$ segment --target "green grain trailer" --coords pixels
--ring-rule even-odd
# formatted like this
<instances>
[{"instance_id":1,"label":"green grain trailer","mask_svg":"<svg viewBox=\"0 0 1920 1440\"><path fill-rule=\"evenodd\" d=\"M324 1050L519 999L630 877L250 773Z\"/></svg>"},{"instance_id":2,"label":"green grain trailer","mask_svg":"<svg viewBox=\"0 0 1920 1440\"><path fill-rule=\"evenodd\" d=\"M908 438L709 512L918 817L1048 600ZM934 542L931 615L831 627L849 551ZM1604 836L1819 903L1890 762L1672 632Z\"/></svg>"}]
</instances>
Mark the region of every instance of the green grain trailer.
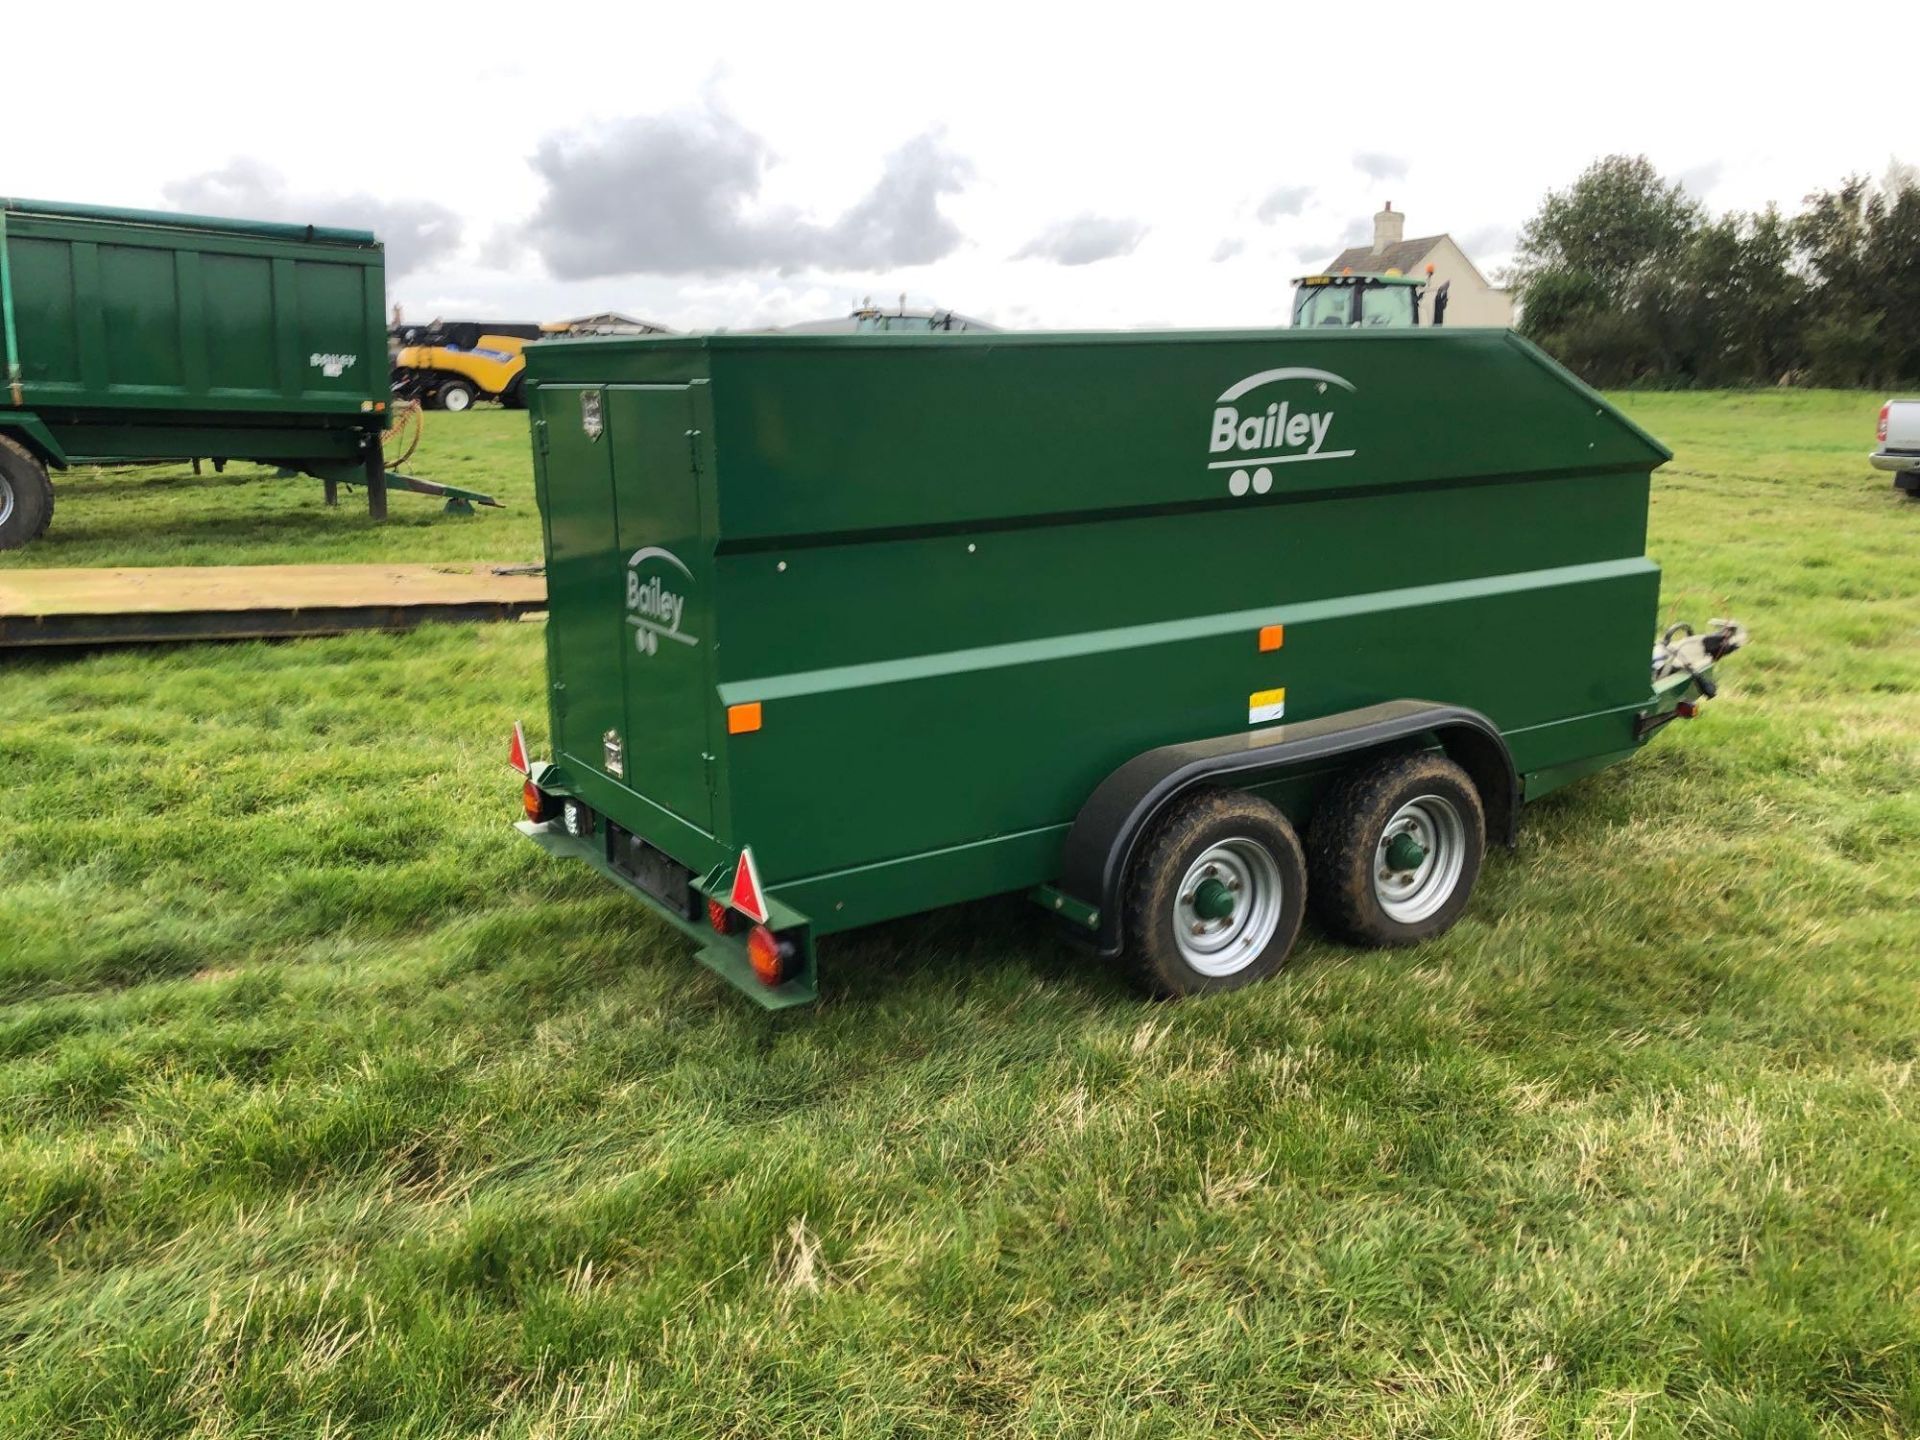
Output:
<instances>
[{"instance_id":1,"label":"green grain trailer","mask_svg":"<svg viewBox=\"0 0 1920 1440\"><path fill-rule=\"evenodd\" d=\"M1287 956L1309 899L1332 931L1361 943L1406 944L1443 931L1465 908L1488 841L1511 841L1522 804L1626 756L1712 689L1712 664L1742 641L1738 626L1669 635L1649 666L1660 573L1644 553L1651 473L1668 451L1522 339L1498 330L677 338L556 342L529 352L534 449L548 555L551 761L530 765L516 729L530 838L552 853L583 859L699 941L701 959L769 1007L816 995L815 940L835 931L999 892L1027 890L1072 934L1165 994L1228 988L1271 973Z\"/></svg>"},{"instance_id":2,"label":"green grain trailer","mask_svg":"<svg viewBox=\"0 0 1920 1440\"><path fill-rule=\"evenodd\" d=\"M380 442L388 402L382 247L367 232L0 199L0 322L5 370L0 392L0 550L27 543L44 531L54 504L48 472L76 464L115 464L205 457L256 461L311 473L325 481L330 504L341 481L365 481L372 514L385 515L386 481Z\"/></svg>"}]
</instances>

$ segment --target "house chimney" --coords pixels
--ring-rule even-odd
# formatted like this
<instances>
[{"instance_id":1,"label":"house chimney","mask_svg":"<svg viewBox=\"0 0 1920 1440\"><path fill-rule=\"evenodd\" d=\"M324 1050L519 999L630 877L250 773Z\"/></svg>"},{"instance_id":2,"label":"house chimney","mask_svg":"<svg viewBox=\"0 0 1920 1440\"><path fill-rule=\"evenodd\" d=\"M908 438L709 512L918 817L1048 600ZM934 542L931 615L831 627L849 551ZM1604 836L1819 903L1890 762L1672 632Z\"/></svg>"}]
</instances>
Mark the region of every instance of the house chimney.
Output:
<instances>
[{"instance_id":1,"label":"house chimney","mask_svg":"<svg viewBox=\"0 0 1920 1440\"><path fill-rule=\"evenodd\" d=\"M1377 254L1389 247L1400 243L1404 239L1405 214L1394 212L1389 200L1382 211L1374 215L1374 237L1372 252Z\"/></svg>"}]
</instances>

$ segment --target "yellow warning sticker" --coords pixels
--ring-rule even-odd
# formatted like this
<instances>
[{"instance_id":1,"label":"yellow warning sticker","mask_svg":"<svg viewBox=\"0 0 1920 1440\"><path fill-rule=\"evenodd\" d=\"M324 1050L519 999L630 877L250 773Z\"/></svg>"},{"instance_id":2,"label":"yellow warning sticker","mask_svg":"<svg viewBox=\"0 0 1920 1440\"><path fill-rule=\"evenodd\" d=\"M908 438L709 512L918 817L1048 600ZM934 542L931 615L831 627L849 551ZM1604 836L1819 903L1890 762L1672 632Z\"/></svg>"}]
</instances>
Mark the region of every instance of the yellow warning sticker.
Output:
<instances>
[{"instance_id":1,"label":"yellow warning sticker","mask_svg":"<svg viewBox=\"0 0 1920 1440\"><path fill-rule=\"evenodd\" d=\"M1285 687L1255 692L1249 696L1248 722L1251 726L1284 718Z\"/></svg>"}]
</instances>

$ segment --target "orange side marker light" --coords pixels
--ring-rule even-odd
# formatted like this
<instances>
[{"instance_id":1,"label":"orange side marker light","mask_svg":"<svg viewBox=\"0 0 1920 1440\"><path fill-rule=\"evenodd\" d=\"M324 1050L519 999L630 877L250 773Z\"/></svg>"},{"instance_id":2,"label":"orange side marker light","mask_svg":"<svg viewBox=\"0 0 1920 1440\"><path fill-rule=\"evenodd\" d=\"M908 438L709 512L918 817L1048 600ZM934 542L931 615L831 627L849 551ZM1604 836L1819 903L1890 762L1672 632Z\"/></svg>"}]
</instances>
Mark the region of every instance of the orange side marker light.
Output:
<instances>
[{"instance_id":1,"label":"orange side marker light","mask_svg":"<svg viewBox=\"0 0 1920 1440\"><path fill-rule=\"evenodd\" d=\"M741 734L755 732L762 728L762 702L748 702L729 706L727 710L727 726L729 734Z\"/></svg>"},{"instance_id":2,"label":"orange side marker light","mask_svg":"<svg viewBox=\"0 0 1920 1440\"><path fill-rule=\"evenodd\" d=\"M1260 652L1269 652L1281 649L1284 642L1284 625L1275 624L1262 627L1258 635L1258 647Z\"/></svg>"}]
</instances>

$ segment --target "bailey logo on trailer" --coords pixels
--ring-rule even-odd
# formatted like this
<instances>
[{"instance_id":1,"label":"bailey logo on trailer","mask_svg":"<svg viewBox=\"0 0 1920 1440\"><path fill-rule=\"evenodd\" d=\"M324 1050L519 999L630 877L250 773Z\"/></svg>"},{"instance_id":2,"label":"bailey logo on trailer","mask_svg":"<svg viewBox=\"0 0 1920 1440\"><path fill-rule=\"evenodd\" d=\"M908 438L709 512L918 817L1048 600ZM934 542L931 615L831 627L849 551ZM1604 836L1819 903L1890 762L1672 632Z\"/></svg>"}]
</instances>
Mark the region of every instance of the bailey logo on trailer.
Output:
<instances>
[{"instance_id":1,"label":"bailey logo on trailer","mask_svg":"<svg viewBox=\"0 0 1920 1440\"><path fill-rule=\"evenodd\" d=\"M698 639L681 630L687 598L673 571L690 582L692 574L686 565L664 547L648 546L635 551L628 561L626 575L626 622L635 628L636 650L643 654L654 655L662 638L689 646L698 645Z\"/></svg>"},{"instance_id":2,"label":"bailey logo on trailer","mask_svg":"<svg viewBox=\"0 0 1920 1440\"><path fill-rule=\"evenodd\" d=\"M1230 495L1265 494L1274 486L1274 466L1300 462L1351 458L1357 452L1352 448L1332 448L1335 407L1319 403L1332 386L1350 393L1357 387L1331 371L1304 367L1284 367L1257 372L1233 384L1220 395L1213 410L1209 438L1209 470L1225 473Z\"/></svg>"},{"instance_id":3,"label":"bailey logo on trailer","mask_svg":"<svg viewBox=\"0 0 1920 1440\"><path fill-rule=\"evenodd\" d=\"M357 354L320 353L310 353L309 363L311 368L319 369L325 378L338 378L357 363Z\"/></svg>"}]
</instances>

